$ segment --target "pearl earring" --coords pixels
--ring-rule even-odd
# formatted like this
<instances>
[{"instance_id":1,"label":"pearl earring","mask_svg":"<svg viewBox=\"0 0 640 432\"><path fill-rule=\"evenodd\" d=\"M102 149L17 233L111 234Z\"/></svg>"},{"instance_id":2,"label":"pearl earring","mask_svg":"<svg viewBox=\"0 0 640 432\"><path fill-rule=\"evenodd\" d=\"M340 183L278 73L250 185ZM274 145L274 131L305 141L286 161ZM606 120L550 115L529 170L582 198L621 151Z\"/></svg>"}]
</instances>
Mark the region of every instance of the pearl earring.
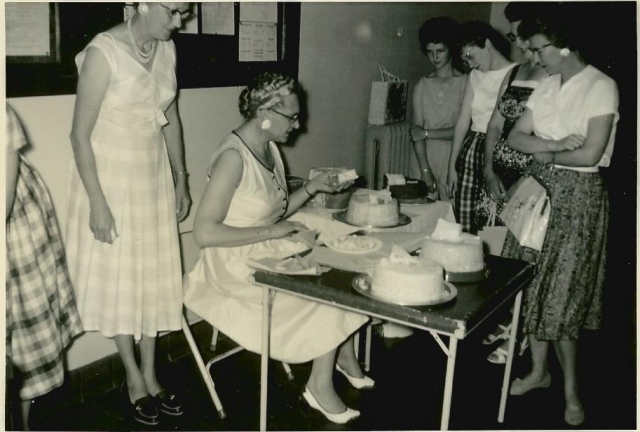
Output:
<instances>
[{"instance_id":1,"label":"pearl earring","mask_svg":"<svg viewBox=\"0 0 640 432\"><path fill-rule=\"evenodd\" d=\"M566 57L570 54L570 50L569 49L565 47L566 48L562 48L559 52L562 57Z\"/></svg>"},{"instance_id":2,"label":"pearl earring","mask_svg":"<svg viewBox=\"0 0 640 432\"><path fill-rule=\"evenodd\" d=\"M271 125L271 123L269 119L265 119L261 124L261 129L264 130L269 129Z\"/></svg>"},{"instance_id":3,"label":"pearl earring","mask_svg":"<svg viewBox=\"0 0 640 432\"><path fill-rule=\"evenodd\" d=\"M148 6L145 4L141 4L138 6L138 10L140 14L147 14L149 10Z\"/></svg>"}]
</instances>

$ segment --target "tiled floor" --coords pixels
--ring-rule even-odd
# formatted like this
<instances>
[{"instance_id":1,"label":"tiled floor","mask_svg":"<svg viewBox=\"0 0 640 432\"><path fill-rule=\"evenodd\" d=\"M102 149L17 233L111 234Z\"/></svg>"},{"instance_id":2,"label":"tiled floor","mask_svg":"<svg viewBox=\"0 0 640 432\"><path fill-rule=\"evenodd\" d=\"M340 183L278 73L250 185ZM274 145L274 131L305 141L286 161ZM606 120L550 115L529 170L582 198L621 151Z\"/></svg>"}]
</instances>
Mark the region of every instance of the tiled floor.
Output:
<instances>
[{"instance_id":1,"label":"tiled floor","mask_svg":"<svg viewBox=\"0 0 640 432\"><path fill-rule=\"evenodd\" d=\"M358 391L349 387L343 376L335 375L335 386L343 399L349 406L361 409L362 417L345 427L332 424L306 405L300 395L311 368L308 364L293 365L294 381L288 381L280 363L271 363L269 390L269 414L268 427L272 430L437 430L439 426L446 358L429 334L419 332L405 339L385 339L374 335L371 376L377 380L377 389L369 391ZM569 429L563 421L563 405L561 375L557 362L551 361L553 383L549 389L533 391L523 396L509 398L505 424L496 422L503 368L487 362L485 358L491 347L482 346L479 334L459 343L450 428L460 430L486 430ZM219 419L191 356L185 357L159 371L166 386L180 394L186 406L184 415L176 418L164 416L156 430L258 430L259 382L260 357L254 354L242 352L213 366L213 377L227 413L227 419ZM624 329L631 327L620 320L620 325L595 333L585 333L580 352L583 399L587 417L582 429L636 429L635 349ZM56 407L55 392L35 403L33 410L33 430L152 430L129 421L124 413L124 396L117 390L90 399L83 404L62 409ZM526 354L514 363L514 376L522 375L528 369L529 361Z\"/></svg>"}]
</instances>

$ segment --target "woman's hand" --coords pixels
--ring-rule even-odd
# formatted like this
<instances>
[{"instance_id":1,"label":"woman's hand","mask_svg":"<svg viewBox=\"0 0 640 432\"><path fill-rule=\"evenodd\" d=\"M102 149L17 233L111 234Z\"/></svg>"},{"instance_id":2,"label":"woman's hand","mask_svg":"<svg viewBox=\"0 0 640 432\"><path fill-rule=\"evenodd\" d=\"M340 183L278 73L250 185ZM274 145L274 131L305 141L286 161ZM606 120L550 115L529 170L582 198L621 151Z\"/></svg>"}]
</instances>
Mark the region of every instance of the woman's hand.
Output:
<instances>
[{"instance_id":1,"label":"woman's hand","mask_svg":"<svg viewBox=\"0 0 640 432\"><path fill-rule=\"evenodd\" d=\"M429 195L431 196L433 194L437 192L438 188L437 184L437 180L435 176L430 170L426 169L425 169L421 171L421 180L425 182L427 186Z\"/></svg>"},{"instance_id":2,"label":"woman's hand","mask_svg":"<svg viewBox=\"0 0 640 432\"><path fill-rule=\"evenodd\" d=\"M582 146L585 142L585 137L579 136L581 135L572 134L560 140L556 141L556 145L554 151L558 152L565 151L572 151Z\"/></svg>"},{"instance_id":3,"label":"woman's hand","mask_svg":"<svg viewBox=\"0 0 640 432\"><path fill-rule=\"evenodd\" d=\"M187 216L189 214L189 210L192 203L185 176L179 175L177 179L176 190L175 188L176 201L177 221L180 222L184 220Z\"/></svg>"},{"instance_id":4,"label":"woman's hand","mask_svg":"<svg viewBox=\"0 0 640 432\"><path fill-rule=\"evenodd\" d=\"M271 234L273 239L281 238L285 237L296 232L305 230L309 229L305 225L299 222L285 220L274 224L271 230Z\"/></svg>"},{"instance_id":5,"label":"woman's hand","mask_svg":"<svg viewBox=\"0 0 640 432\"><path fill-rule=\"evenodd\" d=\"M109 207L105 199L92 201L90 205L90 221L89 219L90 228L96 240L110 244L119 236L116 229L115 222Z\"/></svg>"},{"instance_id":6,"label":"woman's hand","mask_svg":"<svg viewBox=\"0 0 640 432\"><path fill-rule=\"evenodd\" d=\"M454 199L457 190L458 176L456 171L455 170L450 168L449 171L447 178L447 192L449 196L450 199Z\"/></svg>"},{"instance_id":7,"label":"woman's hand","mask_svg":"<svg viewBox=\"0 0 640 432\"><path fill-rule=\"evenodd\" d=\"M484 172L485 182L485 187L491 199L496 200L504 200L506 193L506 189L500 178L493 172Z\"/></svg>"},{"instance_id":8,"label":"woman's hand","mask_svg":"<svg viewBox=\"0 0 640 432\"><path fill-rule=\"evenodd\" d=\"M352 186L355 180L348 181L341 183L338 180L338 175L334 172L325 172L310 180L305 186L307 192L313 195L318 192L324 192L331 193L340 192Z\"/></svg>"}]
</instances>

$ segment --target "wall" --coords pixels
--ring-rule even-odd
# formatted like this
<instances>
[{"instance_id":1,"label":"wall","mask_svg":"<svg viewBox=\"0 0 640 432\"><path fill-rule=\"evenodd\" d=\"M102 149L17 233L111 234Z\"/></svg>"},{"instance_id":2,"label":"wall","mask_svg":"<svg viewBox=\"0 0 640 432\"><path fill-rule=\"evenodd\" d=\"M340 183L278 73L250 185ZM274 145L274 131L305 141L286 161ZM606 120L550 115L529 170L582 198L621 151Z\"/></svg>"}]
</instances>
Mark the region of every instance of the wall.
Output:
<instances>
[{"instance_id":1,"label":"wall","mask_svg":"<svg viewBox=\"0 0 640 432\"><path fill-rule=\"evenodd\" d=\"M491 3L461 3L303 3L301 12L300 69L299 77L308 92L309 119L305 131L293 146L283 149L291 174L306 176L310 167L325 165L343 165L363 170L364 138L368 114L370 82L379 78L378 62L393 73L412 83L428 71L428 63L418 47L417 30L427 18L447 14L461 22L472 19L490 20ZM63 232L66 218L68 171L72 156L69 139L75 95L22 98L8 100L24 123L33 147L26 155L38 168L49 187ZM242 120L236 110L240 87L186 90L181 93L179 107L184 128L187 167L190 174L190 187L195 191L203 191L206 182L205 173L209 158L215 146ZM74 369L115 352L115 345L97 333L87 333L76 339L68 354L68 368ZM183 234L181 238L185 267L189 268L198 253L190 234ZM402 36L396 34L401 26Z\"/></svg>"}]
</instances>

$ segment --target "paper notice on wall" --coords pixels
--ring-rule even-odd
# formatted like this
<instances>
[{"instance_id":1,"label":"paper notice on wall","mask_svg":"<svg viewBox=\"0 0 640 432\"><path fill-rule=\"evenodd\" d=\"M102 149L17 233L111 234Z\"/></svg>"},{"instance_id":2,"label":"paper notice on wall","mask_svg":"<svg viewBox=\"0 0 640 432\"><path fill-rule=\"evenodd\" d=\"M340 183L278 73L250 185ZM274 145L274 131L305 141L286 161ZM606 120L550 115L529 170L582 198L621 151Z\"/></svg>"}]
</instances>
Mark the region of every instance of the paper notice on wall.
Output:
<instances>
[{"instance_id":1,"label":"paper notice on wall","mask_svg":"<svg viewBox=\"0 0 640 432\"><path fill-rule=\"evenodd\" d=\"M250 22L241 22L239 28L239 61L277 61L277 24Z\"/></svg>"},{"instance_id":2,"label":"paper notice on wall","mask_svg":"<svg viewBox=\"0 0 640 432\"><path fill-rule=\"evenodd\" d=\"M49 3L12 3L5 3L6 43L5 56L51 56L50 14Z\"/></svg>"},{"instance_id":3,"label":"paper notice on wall","mask_svg":"<svg viewBox=\"0 0 640 432\"><path fill-rule=\"evenodd\" d=\"M216 2L210 3L206 2L202 2L202 33L205 34L230 35L235 35L235 29L234 22L235 20L234 3L230 2Z\"/></svg>"},{"instance_id":4,"label":"paper notice on wall","mask_svg":"<svg viewBox=\"0 0 640 432\"><path fill-rule=\"evenodd\" d=\"M240 2L240 22L248 22L277 23L277 3L275 2L264 3L252 2Z\"/></svg>"}]
</instances>

